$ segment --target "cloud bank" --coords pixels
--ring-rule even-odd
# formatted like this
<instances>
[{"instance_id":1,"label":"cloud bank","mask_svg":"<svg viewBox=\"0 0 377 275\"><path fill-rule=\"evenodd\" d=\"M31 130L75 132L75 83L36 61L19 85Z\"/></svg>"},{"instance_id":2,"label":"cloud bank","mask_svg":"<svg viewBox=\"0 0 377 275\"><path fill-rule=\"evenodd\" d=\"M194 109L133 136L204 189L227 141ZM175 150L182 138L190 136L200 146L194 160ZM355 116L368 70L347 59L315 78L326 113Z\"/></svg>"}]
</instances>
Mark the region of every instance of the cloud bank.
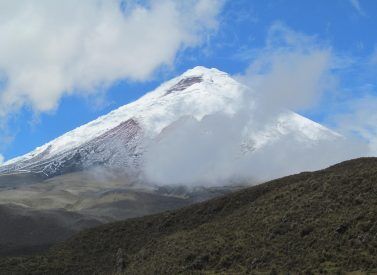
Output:
<instances>
[{"instance_id":1,"label":"cloud bank","mask_svg":"<svg viewBox=\"0 0 377 275\"><path fill-rule=\"evenodd\" d=\"M20 1L0 1L0 116L4 116L26 105L31 107L35 112L44 112L54 109L63 95L74 93L88 93L122 79L141 81L147 79L158 68L163 65L172 65L176 55L183 48L199 46L209 34L217 28L217 16L222 6L222 1L214 0L198 0L178 1L168 0L156 1L84 0L80 1L22 0Z\"/></svg>"},{"instance_id":2,"label":"cloud bank","mask_svg":"<svg viewBox=\"0 0 377 275\"><path fill-rule=\"evenodd\" d=\"M317 42L314 38L295 32L281 24L274 24L268 34L265 47L256 51L244 74L236 75L237 79L252 88L244 93L243 103L235 114L218 113L209 115L200 120L189 117L180 119L162 133L160 137L149 146L146 156L145 173L148 180L158 184L211 185L224 185L234 182L258 183L271 179L303 171L310 171L320 169L344 160L369 154L368 144L347 134L342 137L336 135L314 141L307 140L300 131L294 130L281 134L278 129L280 116L288 110L301 110L310 108L316 105L322 96L335 87L336 77L332 71L337 65L331 49ZM258 142L268 139L270 140L257 150ZM366 118L362 113L355 126ZM377 123L374 119L369 121L369 126ZM369 132L363 135L370 138Z\"/></svg>"},{"instance_id":3,"label":"cloud bank","mask_svg":"<svg viewBox=\"0 0 377 275\"><path fill-rule=\"evenodd\" d=\"M256 184L268 180L304 171L311 171L324 168L328 166L353 157L366 150L365 144L344 138L330 139L322 139L311 141L301 137L302 133L295 131L290 131L281 135L276 128L278 118L276 114L258 112L254 109L248 109L245 104L245 109L239 111L234 115L219 113L209 115L200 120L191 117L187 117L179 120L149 145L144 158L144 173L147 181L159 185L214 186L237 184ZM260 148L254 149L264 137L268 136L269 141Z\"/></svg>"}]
</instances>

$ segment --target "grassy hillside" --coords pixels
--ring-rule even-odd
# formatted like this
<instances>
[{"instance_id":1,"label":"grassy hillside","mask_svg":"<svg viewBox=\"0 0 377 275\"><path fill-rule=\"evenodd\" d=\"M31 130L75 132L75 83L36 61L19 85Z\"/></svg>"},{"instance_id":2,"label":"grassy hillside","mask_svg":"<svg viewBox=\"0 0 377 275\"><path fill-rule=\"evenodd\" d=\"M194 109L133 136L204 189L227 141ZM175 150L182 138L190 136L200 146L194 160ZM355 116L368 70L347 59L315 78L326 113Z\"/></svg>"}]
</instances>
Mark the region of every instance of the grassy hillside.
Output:
<instances>
[{"instance_id":1,"label":"grassy hillside","mask_svg":"<svg viewBox=\"0 0 377 275\"><path fill-rule=\"evenodd\" d=\"M203 203L170 212L105 225L83 231L64 243L56 246L44 255L21 258L1 258L0 263L0 270L5 273L15 272L42 273L63 273L68 274L89 273L109 274L115 271L117 251L121 248L123 252L124 270L125 274L132 274L227 273L251 273L281 271L337 272L342 271L366 271L377 272L377 158L363 158L342 163L324 170L312 173L303 173L276 180Z\"/></svg>"}]
</instances>

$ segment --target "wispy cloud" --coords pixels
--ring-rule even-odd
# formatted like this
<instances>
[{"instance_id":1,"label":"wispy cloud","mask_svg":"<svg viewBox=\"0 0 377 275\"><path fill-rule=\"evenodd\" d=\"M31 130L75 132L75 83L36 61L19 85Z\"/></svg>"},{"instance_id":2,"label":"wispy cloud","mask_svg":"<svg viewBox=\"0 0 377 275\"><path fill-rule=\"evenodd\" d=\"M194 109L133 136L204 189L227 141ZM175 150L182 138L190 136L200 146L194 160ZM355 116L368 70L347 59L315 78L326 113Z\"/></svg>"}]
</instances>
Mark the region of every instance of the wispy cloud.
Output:
<instances>
[{"instance_id":1,"label":"wispy cloud","mask_svg":"<svg viewBox=\"0 0 377 275\"><path fill-rule=\"evenodd\" d=\"M354 99L344 102L345 111L341 113L329 115L337 130L337 131L348 137L360 140L368 147L364 154L368 156L377 156L377 115L375 110L377 109L377 97L374 95L367 95L359 99Z\"/></svg>"},{"instance_id":2,"label":"wispy cloud","mask_svg":"<svg viewBox=\"0 0 377 275\"><path fill-rule=\"evenodd\" d=\"M377 49L376 47L370 58L370 60L369 60L372 65L377 65Z\"/></svg>"},{"instance_id":3,"label":"wispy cloud","mask_svg":"<svg viewBox=\"0 0 377 275\"><path fill-rule=\"evenodd\" d=\"M272 108L281 107L295 110L299 110L312 107L333 82L333 78L331 71L333 64L333 60L331 49L315 40L314 38L294 31L280 23L276 23L270 28L266 43L266 47L258 50L254 49L250 64L245 73L236 76L240 81L258 91L259 96L264 98L264 102L268 103Z\"/></svg>"},{"instance_id":4,"label":"wispy cloud","mask_svg":"<svg viewBox=\"0 0 377 275\"><path fill-rule=\"evenodd\" d=\"M362 8L360 4L359 0L349 0L349 1L352 6L360 15L365 16L366 16L366 14L364 10Z\"/></svg>"}]
</instances>

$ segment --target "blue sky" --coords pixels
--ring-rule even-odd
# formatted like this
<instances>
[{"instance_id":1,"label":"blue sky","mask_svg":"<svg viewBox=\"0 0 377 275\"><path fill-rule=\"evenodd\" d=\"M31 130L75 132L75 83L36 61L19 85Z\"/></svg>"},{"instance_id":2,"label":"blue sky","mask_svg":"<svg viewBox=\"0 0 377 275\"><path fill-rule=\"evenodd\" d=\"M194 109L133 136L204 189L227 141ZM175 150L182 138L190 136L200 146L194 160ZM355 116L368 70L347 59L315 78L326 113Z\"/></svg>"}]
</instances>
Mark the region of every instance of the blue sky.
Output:
<instances>
[{"instance_id":1,"label":"blue sky","mask_svg":"<svg viewBox=\"0 0 377 275\"><path fill-rule=\"evenodd\" d=\"M310 103L288 106L310 118L334 129L354 135L373 143L377 134L377 76L377 1L371 0L241 0L223 1L209 0L191 1L197 10L185 5L174 6L174 1L162 1L112 1L114 6L91 7L93 2L87 2L76 9L81 12L79 19L66 22L53 16L57 8L64 16L64 7L59 7L58 1L22 2L17 5L2 3L6 8L0 6L0 27L0 44L7 42L8 47L0 46L0 60L0 154L7 159L23 154L80 125L138 98L161 83L197 65L217 68L243 79L250 79L249 72L258 60L272 56L308 55L315 51L329 55L324 72L326 76L318 79L332 84L313 89L319 96L308 95L307 91L301 90L287 96L289 102L303 95ZM104 69L94 70L97 51L107 51L115 53L105 58L113 60L132 54L139 59L122 59L125 65L110 62L103 65ZM97 25L96 13L102 15L104 22L114 24L121 31L113 34L116 38L100 35L102 23ZM74 44L80 36L70 38L69 34L76 32L88 37L88 41L93 42L92 55L86 58L88 50L84 52L81 45ZM146 32L151 31L151 35L144 38L132 32L133 28ZM60 53L74 60L70 64L55 57ZM127 17L126 21L117 26L116 16ZM141 55L150 60L138 66ZM167 28L174 24L179 17L179 28ZM138 11L140 20L135 22L131 19ZM29 78L26 68L30 68L32 73L39 72ZM115 8L123 7L122 12L116 14ZM153 34L158 32L161 38L154 38ZM20 34L13 28L25 30ZM65 49L60 49L51 41L55 42ZM67 11L72 10L67 0ZM158 39L148 44L149 39ZM62 36L55 36L61 30ZM97 31L99 36L92 38Z\"/></svg>"}]
</instances>

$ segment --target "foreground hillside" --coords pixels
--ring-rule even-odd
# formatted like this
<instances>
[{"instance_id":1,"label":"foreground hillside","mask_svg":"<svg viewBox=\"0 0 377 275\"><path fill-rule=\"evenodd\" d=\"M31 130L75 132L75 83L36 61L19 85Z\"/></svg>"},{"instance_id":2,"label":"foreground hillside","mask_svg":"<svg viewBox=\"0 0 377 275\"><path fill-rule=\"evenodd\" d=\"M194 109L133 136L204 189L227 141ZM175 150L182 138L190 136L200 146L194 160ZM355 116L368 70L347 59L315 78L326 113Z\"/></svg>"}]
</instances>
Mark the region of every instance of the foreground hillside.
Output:
<instances>
[{"instance_id":1,"label":"foreground hillside","mask_svg":"<svg viewBox=\"0 0 377 275\"><path fill-rule=\"evenodd\" d=\"M279 179L213 200L178 210L101 226L84 231L67 241L56 246L44 255L21 258L3 258L0 262L0 269L5 273L15 272L42 273L88 274L99 273L109 274L116 270L117 252L122 249L125 274L168 274L204 272L212 273L221 272L248 273L268 271L309 271L313 272L360 271L377 271L377 158L363 158L342 163L321 171L310 173L304 173Z\"/></svg>"},{"instance_id":2,"label":"foreground hillside","mask_svg":"<svg viewBox=\"0 0 377 275\"><path fill-rule=\"evenodd\" d=\"M0 256L20 256L46 250L53 245L67 239L82 229L96 226L100 224L158 213L179 208L226 194L241 188L241 186L214 188L197 187L192 189L181 186L165 186L161 187L148 185L130 183L124 178L107 178L97 179L88 171L67 174L38 182L35 177L30 179L25 175L0 176Z\"/></svg>"}]
</instances>

